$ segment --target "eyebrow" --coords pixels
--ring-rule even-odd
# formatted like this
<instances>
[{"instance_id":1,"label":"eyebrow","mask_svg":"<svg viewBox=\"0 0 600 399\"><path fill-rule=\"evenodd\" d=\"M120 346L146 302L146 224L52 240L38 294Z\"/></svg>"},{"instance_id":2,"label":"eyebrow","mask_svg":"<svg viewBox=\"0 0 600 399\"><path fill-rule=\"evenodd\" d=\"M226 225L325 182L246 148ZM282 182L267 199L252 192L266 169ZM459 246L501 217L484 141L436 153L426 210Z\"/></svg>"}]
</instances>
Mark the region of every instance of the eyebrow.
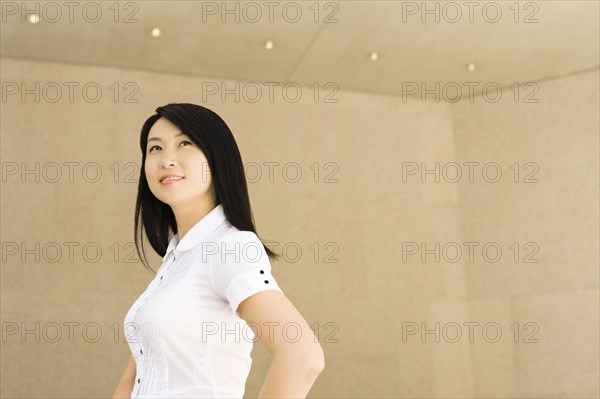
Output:
<instances>
[{"instance_id":1,"label":"eyebrow","mask_svg":"<svg viewBox=\"0 0 600 399\"><path fill-rule=\"evenodd\" d=\"M147 140L147 144L148 143L151 141L162 141L162 139L157 137L152 137ZM179 133L174 136L174 137L178 137L184 135L184 133Z\"/></svg>"}]
</instances>

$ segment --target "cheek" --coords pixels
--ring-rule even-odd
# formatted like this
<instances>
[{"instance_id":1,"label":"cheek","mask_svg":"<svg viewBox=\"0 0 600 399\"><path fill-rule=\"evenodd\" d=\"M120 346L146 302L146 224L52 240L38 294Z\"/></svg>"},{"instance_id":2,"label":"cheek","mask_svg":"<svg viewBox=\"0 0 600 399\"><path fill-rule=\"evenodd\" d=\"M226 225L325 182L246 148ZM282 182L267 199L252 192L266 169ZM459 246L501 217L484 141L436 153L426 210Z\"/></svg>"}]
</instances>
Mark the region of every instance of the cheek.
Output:
<instances>
[{"instance_id":1,"label":"cheek","mask_svg":"<svg viewBox=\"0 0 600 399\"><path fill-rule=\"evenodd\" d=\"M146 177L148 181L151 181L153 176L153 169L151 163L152 162L146 161L144 164L144 172Z\"/></svg>"},{"instance_id":2,"label":"cheek","mask_svg":"<svg viewBox=\"0 0 600 399\"><path fill-rule=\"evenodd\" d=\"M194 180L200 184L206 185L211 183L211 176L207 161L200 161L196 159L193 163L188 166L189 173Z\"/></svg>"},{"instance_id":3,"label":"cheek","mask_svg":"<svg viewBox=\"0 0 600 399\"><path fill-rule=\"evenodd\" d=\"M192 171L196 175L209 174L209 168L207 160L203 156L199 154L193 154L193 155L184 159L185 164L188 169Z\"/></svg>"}]
</instances>

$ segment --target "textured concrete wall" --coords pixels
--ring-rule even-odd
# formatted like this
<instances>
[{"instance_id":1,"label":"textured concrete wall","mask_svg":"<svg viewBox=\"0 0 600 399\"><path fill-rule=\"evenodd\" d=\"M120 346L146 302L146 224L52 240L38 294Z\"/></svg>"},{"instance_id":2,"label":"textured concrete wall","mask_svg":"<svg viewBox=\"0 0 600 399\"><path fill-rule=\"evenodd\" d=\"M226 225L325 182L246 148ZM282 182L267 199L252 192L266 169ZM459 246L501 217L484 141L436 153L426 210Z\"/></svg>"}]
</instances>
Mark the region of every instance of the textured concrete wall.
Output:
<instances>
[{"instance_id":1,"label":"textured concrete wall","mask_svg":"<svg viewBox=\"0 0 600 399\"><path fill-rule=\"evenodd\" d=\"M246 164L255 219L260 237L278 242L277 252L286 247L286 258L273 264L273 272L284 291L314 328L326 353L326 368L311 391L311 397L521 397L598 395L598 116L598 70L538 84L537 103L516 102L507 89L500 102L492 103L480 97L452 104L346 91L336 92L337 104L314 98L314 92L304 86L301 101L288 103L276 89L274 103L265 95L255 104L242 94L239 103L232 96L201 98L206 83L223 83L215 79L2 58L2 82L26 83L29 89L40 83L39 103L32 94L9 96L2 103L1 121L3 177L2 192L2 397L110 397L130 355L121 330L125 313L153 277L136 260L133 242L133 213L141 155L138 142L142 123L157 107L173 101L204 104L222 116L233 131ZM256 397L269 365L269 355L257 343L246 395ZM99 102L83 99L81 87L92 81L103 90ZM472 183L464 162L478 162ZM80 83L69 103L66 82ZM54 103L53 81L63 89L63 97ZM463 177L453 182L456 163L461 167ZM155 270L160 266L160 256L149 257ZM503 174L497 182L490 182L499 166ZM40 171L20 176L24 169L34 170L37 162ZM414 164L419 173L403 175ZM267 165L278 162L271 177ZM72 181L67 162L74 162ZM68 243L76 243L71 259ZM93 183L96 169L103 175ZM467 251L473 241L473 260ZM69 340L69 322L75 323ZM298 169L303 175L293 183ZM423 169L435 171L421 176ZM436 183L436 162L440 172Z\"/></svg>"}]
</instances>

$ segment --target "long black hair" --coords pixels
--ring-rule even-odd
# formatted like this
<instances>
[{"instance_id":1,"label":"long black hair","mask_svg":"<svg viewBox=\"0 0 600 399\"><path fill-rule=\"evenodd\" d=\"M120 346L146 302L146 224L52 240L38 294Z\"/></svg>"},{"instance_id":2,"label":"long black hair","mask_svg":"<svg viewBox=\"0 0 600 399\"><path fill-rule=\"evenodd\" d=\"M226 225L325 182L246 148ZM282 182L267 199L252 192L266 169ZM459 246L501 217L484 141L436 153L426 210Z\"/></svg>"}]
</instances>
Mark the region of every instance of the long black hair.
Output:
<instances>
[{"instance_id":1,"label":"long black hair","mask_svg":"<svg viewBox=\"0 0 600 399\"><path fill-rule=\"evenodd\" d=\"M239 230L256 232L249 197L244 169L240 152L233 135L229 128L219 115L209 109L196 104L182 103L172 103L156 108L156 113L148 118L141 129L140 144L142 155L135 212L134 235L136 250L145 267L154 272L149 266L145 256L142 232L145 233L153 249L164 258L170 239L170 234L177 234L177 223L171 207L156 198L149 188L144 168L146 157L147 140L150 129L159 118L163 117L176 126L199 147L207 159L216 196L216 205L222 204L223 210L228 222ZM266 252L271 259L276 259L280 256L263 244Z\"/></svg>"}]
</instances>

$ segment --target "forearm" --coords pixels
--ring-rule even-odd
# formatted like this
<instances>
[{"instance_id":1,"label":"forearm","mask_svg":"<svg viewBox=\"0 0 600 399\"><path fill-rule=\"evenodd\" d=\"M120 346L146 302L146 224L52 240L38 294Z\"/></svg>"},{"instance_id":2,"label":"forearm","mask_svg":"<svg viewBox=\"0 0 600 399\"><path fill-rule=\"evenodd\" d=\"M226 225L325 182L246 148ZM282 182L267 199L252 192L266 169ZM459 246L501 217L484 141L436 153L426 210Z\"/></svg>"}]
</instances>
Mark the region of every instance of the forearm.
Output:
<instances>
[{"instance_id":1,"label":"forearm","mask_svg":"<svg viewBox=\"0 0 600 399\"><path fill-rule=\"evenodd\" d=\"M308 355L305 353L287 353L274 356L263 386L258 396L259 399L283 398L306 398L307 395L322 369L319 362L317 355Z\"/></svg>"},{"instance_id":2,"label":"forearm","mask_svg":"<svg viewBox=\"0 0 600 399\"><path fill-rule=\"evenodd\" d=\"M113 394L112 399L130 399L131 397L131 393L133 389L134 382L132 380L131 382L125 381L121 381L117 386Z\"/></svg>"}]
</instances>

